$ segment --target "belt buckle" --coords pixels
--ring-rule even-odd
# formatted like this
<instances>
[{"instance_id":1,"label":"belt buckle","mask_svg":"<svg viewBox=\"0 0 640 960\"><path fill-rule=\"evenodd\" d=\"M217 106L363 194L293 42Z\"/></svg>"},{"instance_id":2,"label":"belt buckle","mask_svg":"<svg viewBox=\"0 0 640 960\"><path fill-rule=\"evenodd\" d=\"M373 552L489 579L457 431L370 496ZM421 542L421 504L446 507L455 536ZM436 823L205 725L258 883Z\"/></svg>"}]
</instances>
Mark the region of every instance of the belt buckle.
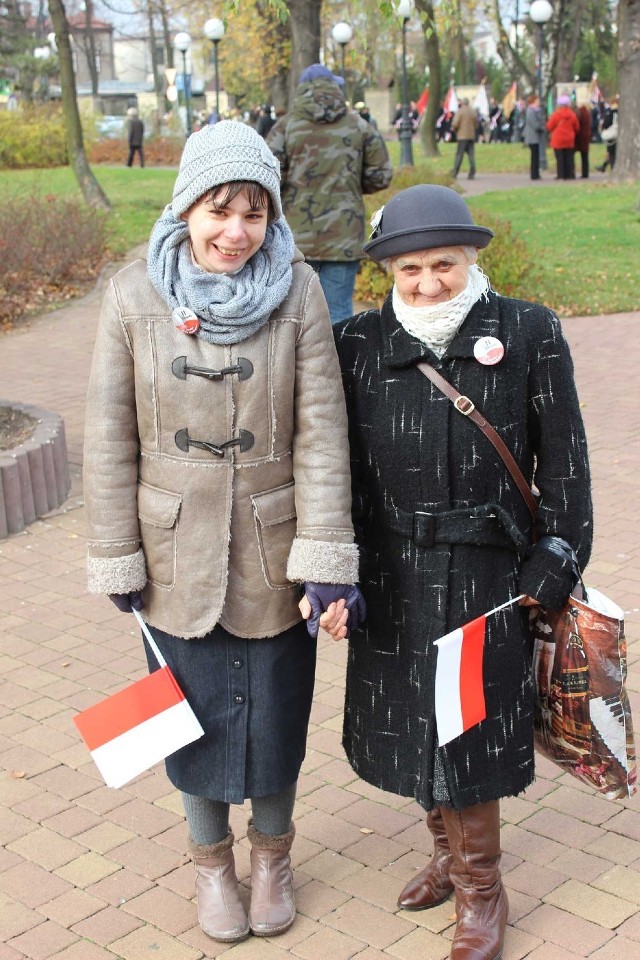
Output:
<instances>
[{"instance_id":1,"label":"belt buckle","mask_svg":"<svg viewBox=\"0 0 640 960\"><path fill-rule=\"evenodd\" d=\"M415 511L413 517L413 539L417 546L428 548L434 547L435 537L436 518L434 514L422 511Z\"/></svg>"}]
</instances>

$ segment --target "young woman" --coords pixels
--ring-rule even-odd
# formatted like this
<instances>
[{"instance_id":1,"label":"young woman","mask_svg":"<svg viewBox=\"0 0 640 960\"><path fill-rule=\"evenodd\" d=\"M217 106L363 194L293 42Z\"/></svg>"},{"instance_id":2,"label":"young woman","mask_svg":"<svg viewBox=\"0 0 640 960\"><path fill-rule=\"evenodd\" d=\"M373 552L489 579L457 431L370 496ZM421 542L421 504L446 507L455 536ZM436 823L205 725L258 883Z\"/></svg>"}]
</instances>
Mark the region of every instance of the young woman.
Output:
<instances>
[{"instance_id":1,"label":"young woman","mask_svg":"<svg viewBox=\"0 0 640 960\"><path fill-rule=\"evenodd\" d=\"M344 598L352 610L352 627L358 615L357 554L351 526L348 440L342 386L327 308L317 276L297 251L280 205L279 163L253 128L228 120L206 127L187 140L171 202L152 230L148 259L134 262L114 277L106 293L95 349L87 409L85 483L89 522L89 591L109 595L121 610L142 609L161 649L205 730L205 736L166 759L168 777L182 793L195 865L200 925L209 936L224 942L282 933L295 917L289 850L295 833L291 819L312 699L318 617L333 599ZM228 819L230 803L240 803L251 797L251 903L248 918L238 893ZM298 609L302 582L313 612L308 635ZM150 669L158 666L147 647Z\"/></svg>"}]
</instances>

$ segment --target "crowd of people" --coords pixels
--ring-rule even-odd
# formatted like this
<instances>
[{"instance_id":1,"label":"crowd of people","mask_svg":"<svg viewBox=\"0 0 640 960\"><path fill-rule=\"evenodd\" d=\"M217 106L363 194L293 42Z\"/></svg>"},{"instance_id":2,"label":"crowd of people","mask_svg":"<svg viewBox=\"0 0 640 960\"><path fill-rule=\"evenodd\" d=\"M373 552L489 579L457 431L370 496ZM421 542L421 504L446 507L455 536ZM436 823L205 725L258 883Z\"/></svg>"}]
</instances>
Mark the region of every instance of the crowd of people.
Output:
<instances>
[{"instance_id":1,"label":"crowd of people","mask_svg":"<svg viewBox=\"0 0 640 960\"><path fill-rule=\"evenodd\" d=\"M575 179L577 162L581 179L590 177L589 150L592 143L606 143L606 158L596 169L601 173L615 166L618 125L618 96L606 101L601 95L597 102L585 101L565 93L559 95L555 110L547 117L539 96L533 92L525 99L517 99L509 106L490 97L487 116L472 105L467 97L463 97L452 112L443 101L435 123L436 141L457 143L452 173L454 177L458 176L464 157L468 158L468 178L474 179L475 171L474 143L522 143L530 152L530 178L537 181L546 167L546 147L550 146L555 154L557 179ZM274 125L286 115L285 109L266 103L242 111L236 108L218 114L215 109L208 115L201 111L193 116L193 131L223 119L241 121L251 126L266 139ZM416 101L412 100L407 105L407 117L413 137L417 134L426 114ZM352 105L345 100L347 110L358 115L378 132L380 126L363 100ZM400 136L404 115L403 105L397 102L385 137L394 134Z\"/></svg>"},{"instance_id":2,"label":"crowd of people","mask_svg":"<svg viewBox=\"0 0 640 960\"><path fill-rule=\"evenodd\" d=\"M456 918L451 960L494 960L501 956L509 907L500 872L500 799L520 794L534 779L530 607L561 608L574 585L573 564L558 542L571 545L584 568L591 549L592 517L586 440L568 348L557 317L545 306L500 296L476 261L495 234L474 220L464 200L448 187L420 184L401 191L378 210L366 232L362 195L387 188L393 173L384 140L360 112L347 108L341 78L315 63L302 72L291 111L273 123L264 138L251 124L217 119L188 137L171 198L151 231L148 254L116 273L105 294L90 377L84 455L89 590L110 598L122 612L140 611L205 733L165 759L167 774L182 796L195 872L199 923L208 936L223 943L280 935L296 916L291 856L294 804L310 715L319 627L349 644L343 742L348 761L364 781L421 804L435 852L424 868L398 893L399 908L427 910L455 894ZM463 732L445 738L436 711L437 640L493 608L484 639L485 716ZM353 277L364 255L385 266L394 283L381 307L352 317ZM239 895L229 809L250 799L250 909ZM477 402L498 431L529 491L534 483L540 496L534 517L515 478L469 416ZM473 169L474 115L465 102L453 127ZM160 666L144 640L150 671Z\"/></svg>"}]
</instances>

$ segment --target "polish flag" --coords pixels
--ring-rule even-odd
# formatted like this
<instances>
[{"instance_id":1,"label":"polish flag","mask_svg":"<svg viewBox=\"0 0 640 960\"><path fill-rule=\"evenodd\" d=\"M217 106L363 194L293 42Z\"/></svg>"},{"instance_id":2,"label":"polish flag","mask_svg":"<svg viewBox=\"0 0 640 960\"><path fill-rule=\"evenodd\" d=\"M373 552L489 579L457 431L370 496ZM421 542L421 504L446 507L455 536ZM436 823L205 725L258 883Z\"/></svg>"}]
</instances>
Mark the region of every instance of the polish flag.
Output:
<instances>
[{"instance_id":1,"label":"polish flag","mask_svg":"<svg viewBox=\"0 0 640 960\"><path fill-rule=\"evenodd\" d=\"M138 775L177 750L204 735L204 731L179 687L170 669L165 663L160 669L80 713L73 719L107 785L111 787L121 787Z\"/></svg>"},{"instance_id":2,"label":"polish flag","mask_svg":"<svg viewBox=\"0 0 640 960\"><path fill-rule=\"evenodd\" d=\"M429 88L425 87L419 99L416 104L416 108L420 117L421 117L427 107L429 98Z\"/></svg>"},{"instance_id":3,"label":"polish flag","mask_svg":"<svg viewBox=\"0 0 640 960\"><path fill-rule=\"evenodd\" d=\"M435 641L438 650L435 683L435 709L439 746L446 744L486 718L483 678L483 653L487 613Z\"/></svg>"},{"instance_id":4,"label":"polish flag","mask_svg":"<svg viewBox=\"0 0 640 960\"><path fill-rule=\"evenodd\" d=\"M459 103L454 85L451 83L444 100L443 109L445 113L453 114L459 111Z\"/></svg>"}]
</instances>

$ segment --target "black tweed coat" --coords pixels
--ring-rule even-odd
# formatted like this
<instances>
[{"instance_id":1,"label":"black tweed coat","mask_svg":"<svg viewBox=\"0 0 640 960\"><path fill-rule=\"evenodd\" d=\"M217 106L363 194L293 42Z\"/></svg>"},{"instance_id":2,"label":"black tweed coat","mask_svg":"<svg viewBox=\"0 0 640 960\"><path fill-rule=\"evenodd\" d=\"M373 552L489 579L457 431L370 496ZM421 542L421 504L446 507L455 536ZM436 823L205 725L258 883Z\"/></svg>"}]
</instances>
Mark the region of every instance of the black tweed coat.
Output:
<instances>
[{"instance_id":1,"label":"black tweed coat","mask_svg":"<svg viewBox=\"0 0 640 960\"><path fill-rule=\"evenodd\" d=\"M590 557L592 516L586 440L574 382L572 362L558 319L545 307L492 294L474 306L441 361L399 325L388 297L381 311L368 311L335 327L350 424L354 520L361 553L361 585L368 604L368 622L350 640L343 744L352 766L363 779L387 791L414 798L428 810L438 802L433 797L434 752L438 749L452 806L459 808L521 792L534 778L530 644L527 612L518 605L488 619L484 661L487 720L441 748L437 744L434 714L435 650L433 641L515 595L525 592L551 607L560 607L573 586L562 560L537 547L525 558L531 535L531 515L503 463L476 425L457 411L414 365L425 358L462 393L471 398L496 428L525 474L540 490L537 533L559 535L574 546L583 569ZM482 336L497 337L505 347L504 359L495 366L482 366L473 355L474 343Z\"/></svg>"}]
</instances>

